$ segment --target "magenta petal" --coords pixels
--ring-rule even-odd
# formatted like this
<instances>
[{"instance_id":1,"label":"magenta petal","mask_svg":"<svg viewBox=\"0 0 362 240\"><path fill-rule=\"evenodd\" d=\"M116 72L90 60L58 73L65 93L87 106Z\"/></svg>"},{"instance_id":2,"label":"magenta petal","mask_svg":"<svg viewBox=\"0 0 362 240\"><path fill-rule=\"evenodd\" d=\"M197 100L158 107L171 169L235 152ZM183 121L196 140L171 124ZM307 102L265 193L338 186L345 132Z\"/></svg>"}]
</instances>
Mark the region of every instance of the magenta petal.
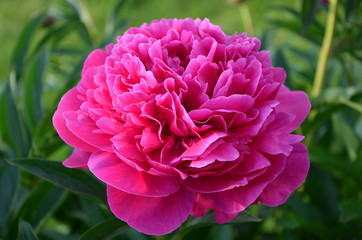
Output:
<instances>
[{"instance_id":1,"label":"magenta petal","mask_svg":"<svg viewBox=\"0 0 362 240\"><path fill-rule=\"evenodd\" d=\"M64 112L63 115L66 121L66 125L71 132L80 139L97 148L106 151L112 151L112 144L110 140L111 135L104 132L100 130L98 126L88 117L80 115L77 112L71 111L69 112Z\"/></svg>"},{"instance_id":2,"label":"magenta petal","mask_svg":"<svg viewBox=\"0 0 362 240\"><path fill-rule=\"evenodd\" d=\"M92 52L91 52L85 61L83 66L82 75L83 75L88 68L97 66L102 65L105 63L105 58L106 58L108 54L104 50L98 49L97 49Z\"/></svg>"},{"instance_id":3,"label":"magenta petal","mask_svg":"<svg viewBox=\"0 0 362 240\"><path fill-rule=\"evenodd\" d=\"M239 214L238 212L234 213L227 213L223 212L216 208L214 208L214 215L215 219L218 224L223 224L228 222L233 219Z\"/></svg>"},{"instance_id":4,"label":"magenta petal","mask_svg":"<svg viewBox=\"0 0 362 240\"><path fill-rule=\"evenodd\" d=\"M90 155L91 157L92 152L87 152L77 149L75 149L71 155L71 156L66 159L63 163L63 164L65 167L74 168L88 168L87 165Z\"/></svg>"},{"instance_id":5,"label":"magenta petal","mask_svg":"<svg viewBox=\"0 0 362 240\"><path fill-rule=\"evenodd\" d=\"M198 156L205 152L206 149L213 143L219 139L227 135L223 132L213 131L209 131L190 147L182 154L181 158L186 159L186 160L190 158L196 159Z\"/></svg>"},{"instance_id":6,"label":"magenta petal","mask_svg":"<svg viewBox=\"0 0 362 240\"><path fill-rule=\"evenodd\" d=\"M246 180L245 176L243 176L224 174L226 175L214 176L208 176L196 178L192 178L190 177L185 180L184 179L183 185L189 189L197 192L204 193L208 193L224 191L235 188L235 187L244 186L247 184L247 180Z\"/></svg>"},{"instance_id":7,"label":"magenta petal","mask_svg":"<svg viewBox=\"0 0 362 240\"><path fill-rule=\"evenodd\" d=\"M75 87L69 91L63 96L53 117L53 124L59 135L66 143L74 147L85 151L92 152L96 151L98 149L93 146L85 142L71 132L66 124L66 121L63 115L64 112L73 111L77 111L82 103L77 97L78 93L77 89Z\"/></svg>"},{"instance_id":8,"label":"magenta petal","mask_svg":"<svg viewBox=\"0 0 362 240\"><path fill-rule=\"evenodd\" d=\"M133 228L148 235L162 235L170 233L178 228L187 218L192 207L195 196L194 192L182 188L177 192L166 197L146 197L129 194L112 187L108 185L107 189L108 203L112 212L120 219L128 223Z\"/></svg>"},{"instance_id":9,"label":"magenta petal","mask_svg":"<svg viewBox=\"0 0 362 240\"><path fill-rule=\"evenodd\" d=\"M90 157L88 165L91 172L101 180L114 187L128 193L143 196L161 197L169 195L179 190L180 186L178 178L172 176L168 177L151 175L143 171L139 171L136 169L127 165L113 153L105 152L96 152Z\"/></svg>"},{"instance_id":10,"label":"magenta petal","mask_svg":"<svg viewBox=\"0 0 362 240\"><path fill-rule=\"evenodd\" d=\"M266 186L280 174L283 170L285 166L286 157L280 154L276 156L270 156L272 164L265 173L255 178L246 185L234 188L226 191L213 193L209 193L210 197L217 207L222 211L226 213L234 213L242 211L257 200L263 191Z\"/></svg>"},{"instance_id":11,"label":"magenta petal","mask_svg":"<svg viewBox=\"0 0 362 240\"><path fill-rule=\"evenodd\" d=\"M245 112L247 111L253 106L254 102L253 98L247 95L239 95L235 94L227 97L223 96L222 96L212 99L204 103L200 108L206 108L212 110L219 110L217 111L224 110L232 110L240 112Z\"/></svg>"},{"instance_id":12,"label":"magenta petal","mask_svg":"<svg viewBox=\"0 0 362 240\"><path fill-rule=\"evenodd\" d=\"M309 163L307 149L302 143L297 143L293 145L293 150L286 160L286 165L284 170L277 178L267 185L263 192L261 196L261 200L265 205L272 206L277 206L285 202L289 196L294 190L300 186L306 177L309 169Z\"/></svg>"},{"instance_id":13,"label":"magenta petal","mask_svg":"<svg viewBox=\"0 0 362 240\"><path fill-rule=\"evenodd\" d=\"M308 114L310 110L311 106L310 102L306 93L301 91L290 91L286 86L282 86L276 98L280 103L276 108L275 108L277 112L285 112L291 114L295 116L294 120L290 123L285 125L282 129L287 132L291 132L295 130L304 120Z\"/></svg>"}]
</instances>

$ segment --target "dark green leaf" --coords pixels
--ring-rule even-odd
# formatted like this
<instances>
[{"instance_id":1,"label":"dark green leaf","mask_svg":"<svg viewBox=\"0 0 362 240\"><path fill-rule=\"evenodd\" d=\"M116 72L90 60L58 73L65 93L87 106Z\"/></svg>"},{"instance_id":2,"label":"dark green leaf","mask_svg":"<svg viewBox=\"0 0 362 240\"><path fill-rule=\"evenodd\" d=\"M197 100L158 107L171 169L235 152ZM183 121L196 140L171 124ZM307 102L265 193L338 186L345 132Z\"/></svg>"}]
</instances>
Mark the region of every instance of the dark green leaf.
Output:
<instances>
[{"instance_id":1,"label":"dark green leaf","mask_svg":"<svg viewBox=\"0 0 362 240\"><path fill-rule=\"evenodd\" d=\"M66 188L76 193L86 194L97 197L103 201L106 201L105 190L105 185L95 178L89 174L80 169L72 169L64 167L60 162L51 161L47 160L35 159L19 159L10 161L10 163L18 167L23 168L32 173L56 184Z\"/></svg>"},{"instance_id":2,"label":"dark green leaf","mask_svg":"<svg viewBox=\"0 0 362 240\"><path fill-rule=\"evenodd\" d=\"M314 20L315 16L319 3L319 1L313 0L303 0L302 5L302 18L303 28L303 32L306 33L309 27Z\"/></svg>"},{"instance_id":3,"label":"dark green leaf","mask_svg":"<svg viewBox=\"0 0 362 240\"><path fill-rule=\"evenodd\" d=\"M186 226L189 227L199 227L204 225L215 224L216 222L214 218L214 214L212 212L208 212L204 217L199 218L195 218ZM258 222L262 220L258 218L246 211L242 211L242 212L238 214L235 218L228 222L228 224L238 223L251 222Z\"/></svg>"},{"instance_id":4,"label":"dark green leaf","mask_svg":"<svg viewBox=\"0 0 362 240\"><path fill-rule=\"evenodd\" d=\"M233 240L234 238L234 229L229 225L216 225L211 228L211 230L209 234L209 238L207 239L218 240Z\"/></svg>"},{"instance_id":5,"label":"dark green leaf","mask_svg":"<svg viewBox=\"0 0 362 240\"><path fill-rule=\"evenodd\" d=\"M32 62L30 65L30 70L26 77L24 81L24 94L23 103L25 115L28 122L29 127L33 132L37 123L40 119L42 115L41 101L41 97L43 86L43 78L47 60L47 51L45 47L39 54Z\"/></svg>"},{"instance_id":6,"label":"dark green leaf","mask_svg":"<svg viewBox=\"0 0 362 240\"><path fill-rule=\"evenodd\" d=\"M339 196L339 190L330 173L320 168L311 165L310 169L305 186L307 192L309 192L311 198L309 204L316 205L319 212L320 210L323 217L323 224L329 224L337 219L338 219L339 213L337 206L339 206L340 201Z\"/></svg>"},{"instance_id":7,"label":"dark green leaf","mask_svg":"<svg viewBox=\"0 0 362 240\"><path fill-rule=\"evenodd\" d=\"M29 134L27 129L23 121L19 116L18 109L15 102L11 87L8 81L0 92L0 132L2 133L2 137L6 144L7 144L11 147L12 153L16 156L9 156L12 157L16 157L27 156L28 152L30 148L30 143Z\"/></svg>"},{"instance_id":8,"label":"dark green leaf","mask_svg":"<svg viewBox=\"0 0 362 240\"><path fill-rule=\"evenodd\" d=\"M81 236L80 240L105 240L110 239L115 236L118 235L129 228L128 225L118 219L114 218L107 220L97 225L90 229Z\"/></svg>"},{"instance_id":9,"label":"dark green leaf","mask_svg":"<svg viewBox=\"0 0 362 240\"><path fill-rule=\"evenodd\" d=\"M357 159L357 153L359 145L359 141L351 127L340 115L336 114L335 113L332 117L333 127L334 125L334 131L336 138L340 140L339 145L344 145L351 160L353 160L353 161Z\"/></svg>"},{"instance_id":10,"label":"dark green leaf","mask_svg":"<svg viewBox=\"0 0 362 240\"><path fill-rule=\"evenodd\" d=\"M30 195L26 201L23 205L20 211L20 216L25 220L30 223L34 229L37 229L40 224L47 219L48 216L51 215L63 200L67 193L62 189L48 182L41 182L35 186L32 191Z\"/></svg>"},{"instance_id":11,"label":"dark green leaf","mask_svg":"<svg viewBox=\"0 0 362 240\"><path fill-rule=\"evenodd\" d=\"M18 169L13 166L9 165L7 162L0 158L0 239L3 234L3 230L5 230L5 224L12 208L12 204L18 184L19 180L19 173Z\"/></svg>"},{"instance_id":12,"label":"dark green leaf","mask_svg":"<svg viewBox=\"0 0 362 240\"><path fill-rule=\"evenodd\" d=\"M29 49L32 38L33 38L36 31L43 21L43 20L45 16L45 12L39 14L29 21L24 28L24 29L21 34L15 47L14 50L12 57L12 64L15 66L16 78L18 81L22 76L23 74L25 57Z\"/></svg>"},{"instance_id":13,"label":"dark green leaf","mask_svg":"<svg viewBox=\"0 0 362 240\"><path fill-rule=\"evenodd\" d=\"M346 176L350 176L352 172L352 170L345 159L341 155L333 154L329 151L321 147L314 146L310 146L308 150L309 150L310 161L326 169L331 173L333 173L340 177Z\"/></svg>"},{"instance_id":14,"label":"dark green leaf","mask_svg":"<svg viewBox=\"0 0 362 240\"><path fill-rule=\"evenodd\" d=\"M341 207L340 205L341 210L340 219L339 217L340 222L345 223L347 223L353 220L360 218L362 218L362 201L356 200L348 200L350 201L346 201L342 202Z\"/></svg>"},{"instance_id":15,"label":"dark green leaf","mask_svg":"<svg viewBox=\"0 0 362 240\"><path fill-rule=\"evenodd\" d=\"M18 240L38 240L38 239L35 234L30 224L24 221L21 221L19 227L19 233Z\"/></svg>"},{"instance_id":16,"label":"dark green leaf","mask_svg":"<svg viewBox=\"0 0 362 240\"><path fill-rule=\"evenodd\" d=\"M51 29L39 40L35 49L42 49L47 43L51 42L55 44L55 43L59 42L74 30L75 24L71 23L69 23L68 21L58 27L56 27L53 29Z\"/></svg>"},{"instance_id":17,"label":"dark green leaf","mask_svg":"<svg viewBox=\"0 0 362 240\"><path fill-rule=\"evenodd\" d=\"M109 217L105 217L104 211L100 208L100 204L96 202L89 200L91 199L82 198L80 201L82 208L82 214L84 217L84 223L85 221L89 227L94 226L105 220L105 219Z\"/></svg>"}]
</instances>

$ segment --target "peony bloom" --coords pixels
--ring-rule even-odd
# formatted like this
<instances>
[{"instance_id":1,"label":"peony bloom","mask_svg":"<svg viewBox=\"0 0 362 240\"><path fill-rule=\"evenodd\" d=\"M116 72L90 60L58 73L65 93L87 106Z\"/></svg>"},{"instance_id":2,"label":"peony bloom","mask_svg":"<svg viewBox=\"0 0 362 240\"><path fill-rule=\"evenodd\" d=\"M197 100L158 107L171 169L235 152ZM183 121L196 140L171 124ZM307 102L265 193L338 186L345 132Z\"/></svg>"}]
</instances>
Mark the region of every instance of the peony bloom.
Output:
<instances>
[{"instance_id":1,"label":"peony bloom","mask_svg":"<svg viewBox=\"0 0 362 240\"><path fill-rule=\"evenodd\" d=\"M112 212L119 218L137 230L147 234L160 235L172 232L184 222L188 216L201 217L210 209L214 211L216 222L226 223L250 205L260 202L269 206L276 206L284 203L291 193L305 180L309 167L307 148L300 142L304 136L291 134L306 117L310 109L310 103L306 94L300 91L291 91L283 84L287 75L283 69L272 67L269 52L259 51L260 41L255 38L248 38L245 33L228 36L217 26L210 23L208 19L164 19L130 29L117 38L117 43L108 46L105 50L94 50L85 61L80 83L64 95L53 118L54 126L63 140L76 149L64 163L67 168L88 168L98 178L107 184L108 203Z\"/></svg>"}]
</instances>

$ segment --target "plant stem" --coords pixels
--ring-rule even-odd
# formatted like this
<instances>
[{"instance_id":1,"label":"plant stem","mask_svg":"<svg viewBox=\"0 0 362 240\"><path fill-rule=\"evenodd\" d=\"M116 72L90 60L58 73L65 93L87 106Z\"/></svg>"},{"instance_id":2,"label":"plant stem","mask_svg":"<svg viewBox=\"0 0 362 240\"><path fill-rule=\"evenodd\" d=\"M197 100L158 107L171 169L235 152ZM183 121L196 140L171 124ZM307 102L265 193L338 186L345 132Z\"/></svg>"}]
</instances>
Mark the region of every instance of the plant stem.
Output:
<instances>
[{"instance_id":1,"label":"plant stem","mask_svg":"<svg viewBox=\"0 0 362 240\"><path fill-rule=\"evenodd\" d=\"M329 8L326 25L326 28L318 61L317 65L312 92L312 97L317 97L320 93L322 89L324 79L325 75L328 58L330 51L333 37L333 33L335 24L336 14L337 10L338 0L329 0Z\"/></svg>"},{"instance_id":2,"label":"plant stem","mask_svg":"<svg viewBox=\"0 0 362 240\"><path fill-rule=\"evenodd\" d=\"M245 0L244 0L239 3L239 9L244 27L244 29L248 36L250 37L254 36L254 31L253 24L249 8Z\"/></svg>"}]
</instances>

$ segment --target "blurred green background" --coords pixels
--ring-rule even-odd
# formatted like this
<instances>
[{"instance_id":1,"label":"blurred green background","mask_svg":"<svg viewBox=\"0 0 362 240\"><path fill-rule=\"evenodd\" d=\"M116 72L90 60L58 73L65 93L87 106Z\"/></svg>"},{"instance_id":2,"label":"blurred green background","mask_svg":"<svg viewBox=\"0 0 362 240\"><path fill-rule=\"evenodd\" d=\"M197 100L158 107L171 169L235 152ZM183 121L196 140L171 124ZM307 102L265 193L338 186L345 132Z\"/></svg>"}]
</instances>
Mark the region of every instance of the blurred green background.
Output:
<instances>
[{"instance_id":1,"label":"blurred green background","mask_svg":"<svg viewBox=\"0 0 362 240\"><path fill-rule=\"evenodd\" d=\"M143 23L162 18L184 18L188 17L197 18L209 18L213 24L221 25L224 31L229 34L236 32L240 32L244 31L239 10L231 1L225 0L200 0L196 1L190 0L129 0L126 7L123 11L123 15L128 18L128 22L127 26L139 26ZM2 53L0 56L0 79L3 79L9 71L11 53L20 35L22 29L32 16L49 7L55 11L60 7L64 7L64 0L33 0L29 1L15 0L0 0L0 40L2 44ZM285 19L286 20L292 16L285 12L280 12L270 11L272 6L281 5L291 7L297 7L299 3L296 1L275 0L271 1L255 1L250 1L250 7L253 14L252 18L257 31L256 36L261 35L263 31L274 27L269 22L271 16ZM109 0L103 1L93 0L83 1L91 16L95 31L95 41L102 39L104 32L104 24L110 12L119 0ZM283 43L285 39L282 35L275 43ZM122 30L118 32L121 34Z\"/></svg>"},{"instance_id":2,"label":"blurred green background","mask_svg":"<svg viewBox=\"0 0 362 240\"><path fill-rule=\"evenodd\" d=\"M1 43L0 70L0 239L154 239L137 232L113 217L104 201L104 186L86 171L63 168L60 162L69 156L72 149L58 137L52 125L51 118L62 95L79 81L82 64L86 56L95 48L103 48L126 29L156 19L164 18L207 17L215 24L221 25L224 31L229 34L246 31L246 17L240 13L243 5L249 8L255 35L262 40L262 48L270 51L273 58L273 65L285 68L288 74L286 84L294 90L304 90L309 94L313 108L310 115L296 133L306 136L305 143L309 149L311 168L306 181L283 206L272 208L261 206L251 206L247 210L251 215L240 215L237 221L219 227L208 218L188 223L194 224L192 228L185 228L163 239L227 240L232 239L326 239L362 239L362 18L362 0L339 0L335 17L336 22L322 89L315 92L316 70L320 69L319 60L328 15L332 12L329 4L316 0L250 0L241 5L235 0L130 0L126 1L116 0L101 1L91 0L35 0L29 1L11 0L0 0L0 39Z\"/></svg>"}]
</instances>

